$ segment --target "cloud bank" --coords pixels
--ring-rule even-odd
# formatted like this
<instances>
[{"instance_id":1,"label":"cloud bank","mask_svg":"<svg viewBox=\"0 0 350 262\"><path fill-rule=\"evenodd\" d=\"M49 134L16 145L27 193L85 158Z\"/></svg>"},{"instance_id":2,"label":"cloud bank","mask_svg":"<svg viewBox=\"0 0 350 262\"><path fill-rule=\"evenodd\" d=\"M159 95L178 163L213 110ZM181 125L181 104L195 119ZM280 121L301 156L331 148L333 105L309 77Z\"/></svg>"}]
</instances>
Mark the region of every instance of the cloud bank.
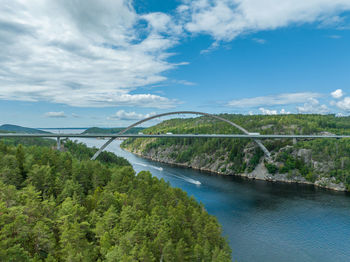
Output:
<instances>
[{"instance_id":1,"label":"cloud bank","mask_svg":"<svg viewBox=\"0 0 350 262\"><path fill-rule=\"evenodd\" d=\"M17 0L4 0L0 8L0 99L7 100L33 101L44 101L80 107L132 106L164 109L176 106L180 102L162 95L136 92L138 88L159 83L166 80L166 72L186 63L171 63L168 58L173 55L169 50L177 45L188 35L209 34L214 40L213 48L221 41L230 41L240 35L248 34L264 30L272 30L283 27L308 23L316 23L320 26L341 26L343 21L341 13L350 9L349 0L219 0L183 0L175 11L170 14L158 12L139 14L135 11L131 0L75 0L44 0L21 1ZM310 93L283 95L277 98L269 97L231 101L228 106L240 106L244 103L259 106L267 99L272 105L299 102L306 102L304 96ZM340 107L346 108L347 100L338 101ZM256 42L263 44L266 40L254 38ZM193 84L184 80L179 80L186 84Z\"/></svg>"},{"instance_id":2,"label":"cloud bank","mask_svg":"<svg viewBox=\"0 0 350 262\"><path fill-rule=\"evenodd\" d=\"M178 66L166 61L170 55L166 50L178 43L174 36L165 37L161 34L168 29L170 21L165 14L156 15L152 13L142 17L137 14L129 1L118 0L114 1L104 0L99 1L87 0L70 1L40 0L26 1L10 0L0 8L0 84L1 88L0 99L30 101L46 101L80 107L130 106L168 108L176 105L177 101L153 94L131 94L134 90L140 87L160 82L166 79L162 73ZM137 28L141 21L146 21L148 26L144 28Z\"/></svg>"},{"instance_id":3,"label":"cloud bank","mask_svg":"<svg viewBox=\"0 0 350 262\"><path fill-rule=\"evenodd\" d=\"M350 9L350 2L346 0L282 0L217 0L212 1L208 0L188 0L179 10L188 16L188 22L184 25L188 31L194 33L202 33L211 35L216 41L229 41L242 34L252 33L264 30L271 30L292 25L297 25L316 22L321 26L341 26L343 21L340 13Z\"/></svg>"},{"instance_id":4,"label":"cloud bank","mask_svg":"<svg viewBox=\"0 0 350 262\"><path fill-rule=\"evenodd\" d=\"M337 102L336 105L338 108L344 111L350 112L350 97L346 97L342 100Z\"/></svg>"},{"instance_id":5,"label":"cloud bank","mask_svg":"<svg viewBox=\"0 0 350 262\"><path fill-rule=\"evenodd\" d=\"M259 109L260 113L266 115L289 114L293 112L301 114L328 114L337 111L336 108L340 109L343 113L338 112L338 115L347 115L350 111L350 97L344 97L344 93L341 88L330 93L330 97L324 94L308 92L300 93L291 93L279 94L268 96L264 96L234 100L230 101L227 105L233 108ZM284 108L278 110L277 108L283 106L289 106L289 109L295 108L291 111L288 111ZM254 114L251 110L248 114ZM268 107L273 107L273 109L269 109Z\"/></svg>"}]
</instances>

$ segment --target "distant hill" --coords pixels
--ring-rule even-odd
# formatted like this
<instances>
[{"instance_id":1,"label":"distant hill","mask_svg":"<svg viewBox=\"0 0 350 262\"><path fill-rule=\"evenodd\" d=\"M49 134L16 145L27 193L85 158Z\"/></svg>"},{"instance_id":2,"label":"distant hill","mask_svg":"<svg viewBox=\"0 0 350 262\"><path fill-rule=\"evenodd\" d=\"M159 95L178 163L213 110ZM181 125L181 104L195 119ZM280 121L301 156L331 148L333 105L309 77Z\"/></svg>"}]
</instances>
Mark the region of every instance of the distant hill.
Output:
<instances>
[{"instance_id":1,"label":"distant hill","mask_svg":"<svg viewBox=\"0 0 350 262\"><path fill-rule=\"evenodd\" d=\"M24 127L16 125L5 124L1 126L0 125L0 130L6 132L26 133L29 134L40 134L51 133L49 132L48 132L36 129Z\"/></svg>"},{"instance_id":2,"label":"distant hill","mask_svg":"<svg viewBox=\"0 0 350 262\"><path fill-rule=\"evenodd\" d=\"M83 134L114 134L118 133L124 129L125 129L125 127L111 128L103 128L93 127L84 131ZM131 129L125 134L136 134L143 131L146 128L140 127L136 127Z\"/></svg>"}]
</instances>

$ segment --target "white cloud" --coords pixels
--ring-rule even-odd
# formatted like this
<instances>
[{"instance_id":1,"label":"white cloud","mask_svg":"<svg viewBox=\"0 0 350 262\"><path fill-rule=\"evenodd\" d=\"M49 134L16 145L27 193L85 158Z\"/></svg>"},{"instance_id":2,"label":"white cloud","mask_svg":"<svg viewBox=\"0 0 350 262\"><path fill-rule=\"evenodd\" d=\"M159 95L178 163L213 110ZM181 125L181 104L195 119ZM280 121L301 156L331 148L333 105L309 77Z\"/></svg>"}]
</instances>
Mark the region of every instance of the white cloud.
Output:
<instances>
[{"instance_id":1,"label":"white cloud","mask_svg":"<svg viewBox=\"0 0 350 262\"><path fill-rule=\"evenodd\" d=\"M45 113L45 116L51 118L65 118L67 117L63 111L59 111L61 112L49 112Z\"/></svg>"},{"instance_id":2,"label":"white cloud","mask_svg":"<svg viewBox=\"0 0 350 262\"><path fill-rule=\"evenodd\" d=\"M335 91L331 93L331 96L336 99L338 99L342 97L343 96L343 92L342 89L339 89L335 90Z\"/></svg>"},{"instance_id":3,"label":"white cloud","mask_svg":"<svg viewBox=\"0 0 350 262\"><path fill-rule=\"evenodd\" d=\"M233 107L241 108L250 107L269 106L278 105L286 105L291 104L302 103L307 102L309 98L316 98L321 96L322 95L318 93L306 92L302 92L300 93L289 93L267 96L263 96L250 98L246 98L237 100L233 100L228 103L228 106Z\"/></svg>"},{"instance_id":4,"label":"white cloud","mask_svg":"<svg viewBox=\"0 0 350 262\"><path fill-rule=\"evenodd\" d=\"M132 0L117 0L113 1L105 0L96 1L92 0L62 1L49 0L45 1L37 0L30 1L10 0L0 8L0 99L9 100L45 101L83 107L128 106L137 106L161 108L168 108L176 105L178 101L151 94L130 94L139 87L154 84L167 80L163 73L180 65L170 63L166 60L171 54L166 51L177 43L176 36L182 29L174 25L168 15L159 13L151 13L141 16L136 13L131 4ZM142 20L147 22L148 28L138 27ZM171 28L171 36L162 34L164 30L169 34Z\"/></svg>"},{"instance_id":5,"label":"white cloud","mask_svg":"<svg viewBox=\"0 0 350 262\"><path fill-rule=\"evenodd\" d=\"M303 114L326 114L330 112L329 108L325 105L323 104L321 105L318 100L313 98L309 98L307 103L306 103L302 106L298 106L297 109L298 113Z\"/></svg>"},{"instance_id":6,"label":"white cloud","mask_svg":"<svg viewBox=\"0 0 350 262\"><path fill-rule=\"evenodd\" d=\"M130 106L159 108L163 109L176 106L179 101L148 92L141 94L137 92L137 88L158 84L166 80L165 72L187 63L171 63L168 58L174 54L167 50L179 44L186 31L192 33L203 33L212 35L215 41L204 53L209 52L219 46L219 41L232 39L239 35L264 30L271 30L289 25L316 22L323 25L332 26L342 22L341 11L350 10L350 0L262 0L183 0L183 4L179 6L174 14L168 14L157 12L139 15L132 6L132 0L73 0L34 0L30 1L14 0L5 0L0 10L0 100L44 101L82 107ZM305 102L302 96L315 93L299 93L230 101L229 106L237 107L254 106L276 105ZM181 79L182 84L191 85L193 83ZM255 38L257 42L264 43L263 39Z\"/></svg>"},{"instance_id":7,"label":"white cloud","mask_svg":"<svg viewBox=\"0 0 350 262\"><path fill-rule=\"evenodd\" d=\"M286 111L283 107L280 111L280 114L291 114L291 112L290 111Z\"/></svg>"},{"instance_id":8,"label":"white cloud","mask_svg":"<svg viewBox=\"0 0 350 262\"><path fill-rule=\"evenodd\" d=\"M182 33L182 29L183 30L181 25L175 23L173 19L170 15L159 12L156 12L147 14L141 16L141 18L147 21L149 26L150 31L154 33L165 33L173 35L177 35Z\"/></svg>"},{"instance_id":9,"label":"white cloud","mask_svg":"<svg viewBox=\"0 0 350 262\"><path fill-rule=\"evenodd\" d=\"M127 112L124 110L119 110L113 115L108 118L109 119L126 120L139 120L147 118L152 116L156 114L157 113L153 112L148 114L141 114L134 112Z\"/></svg>"},{"instance_id":10,"label":"white cloud","mask_svg":"<svg viewBox=\"0 0 350 262\"><path fill-rule=\"evenodd\" d=\"M277 115L277 110L271 110L263 108L259 108L259 110L260 110L262 114L267 115Z\"/></svg>"},{"instance_id":11,"label":"white cloud","mask_svg":"<svg viewBox=\"0 0 350 262\"><path fill-rule=\"evenodd\" d=\"M339 15L344 11L350 10L350 0L282 0L216 0L212 1L208 0L195 0L193 1L185 1L185 7L181 7L181 13L186 13L188 21L185 25L185 28L192 33L203 33L211 35L217 41L228 41L242 34L255 32L265 30L274 30L274 29L288 26L292 24L298 24L318 22L322 26L336 26L342 23L343 19Z\"/></svg>"},{"instance_id":12,"label":"white cloud","mask_svg":"<svg viewBox=\"0 0 350 262\"><path fill-rule=\"evenodd\" d=\"M336 105L339 109L350 112L350 97L346 97L342 100L337 102Z\"/></svg>"},{"instance_id":13,"label":"white cloud","mask_svg":"<svg viewBox=\"0 0 350 262\"><path fill-rule=\"evenodd\" d=\"M283 108L278 112L279 111L275 110L266 109L262 107L258 109L260 110L260 112L264 115L270 115L285 114L289 114L292 112L287 111ZM251 113L250 111L249 113Z\"/></svg>"},{"instance_id":14,"label":"white cloud","mask_svg":"<svg viewBox=\"0 0 350 262\"><path fill-rule=\"evenodd\" d=\"M267 41L265 39L257 38L253 38L252 40L257 43L261 44L265 44Z\"/></svg>"},{"instance_id":15,"label":"white cloud","mask_svg":"<svg viewBox=\"0 0 350 262\"><path fill-rule=\"evenodd\" d=\"M346 115L340 112L336 114L336 117L345 117Z\"/></svg>"},{"instance_id":16,"label":"white cloud","mask_svg":"<svg viewBox=\"0 0 350 262\"><path fill-rule=\"evenodd\" d=\"M190 81L184 80L177 80L173 82L183 85L190 86L198 85L195 83Z\"/></svg>"},{"instance_id":17,"label":"white cloud","mask_svg":"<svg viewBox=\"0 0 350 262\"><path fill-rule=\"evenodd\" d=\"M71 114L73 118L79 118L81 117L77 114L73 113Z\"/></svg>"}]
</instances>

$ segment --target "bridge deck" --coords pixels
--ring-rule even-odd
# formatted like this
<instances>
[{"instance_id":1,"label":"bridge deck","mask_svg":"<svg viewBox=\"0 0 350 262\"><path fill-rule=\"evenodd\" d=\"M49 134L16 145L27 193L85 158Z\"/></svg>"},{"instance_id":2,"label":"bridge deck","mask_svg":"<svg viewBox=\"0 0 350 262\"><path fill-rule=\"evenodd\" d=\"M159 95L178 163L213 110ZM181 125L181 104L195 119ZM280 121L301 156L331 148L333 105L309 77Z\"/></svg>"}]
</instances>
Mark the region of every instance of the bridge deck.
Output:
<instances>
[{"instance_id":1,"label":"bridge deck","mask_svg":"<svg viewBox=\"0 0 350 262\"><path fill-rule=\"evenodd\" d=\"M160 135L152 134L65 134L61 133L57 134L52 133L48 134L31 134L9 133L0 133L0 137L38 137L49 138L51 137L56 138L60 137L61 138L238 138L261 139L277 139L300 138L300 139L307 138L313 138L311 139L320 138L338 138L336 139L345 138L350 138L350 135L257 135L235 134L158 134Z\"/></svg>"}]
</instances>

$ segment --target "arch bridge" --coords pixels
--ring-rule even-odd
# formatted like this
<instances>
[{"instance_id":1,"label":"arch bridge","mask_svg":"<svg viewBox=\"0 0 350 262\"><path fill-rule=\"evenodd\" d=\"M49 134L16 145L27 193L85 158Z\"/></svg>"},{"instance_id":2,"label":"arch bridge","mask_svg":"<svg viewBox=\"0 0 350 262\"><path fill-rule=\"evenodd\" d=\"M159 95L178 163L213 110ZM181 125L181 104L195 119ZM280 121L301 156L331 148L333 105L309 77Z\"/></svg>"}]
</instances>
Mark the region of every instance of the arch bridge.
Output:
<instances>
[{"instance_id":1,"label":"arch bridge","mask_svg":"<svg viewBox=\"0 0 350 262\"><path fill-rule=\"evenodd\" d=\"M190 111L177 111L173 112L169 112L155 115L141 120L129 126L123 130L118 133L117 135L122 135L134 127L135 127L145 122L147 122L156 118L172 115L181 115L185 114L198 115L207 116L211 118L219 120L227 123L243 132L246 135L250 135L250 134L247 130L235 123L229 120L216 115L211 114L202 112ZM111 137L94 155L91 159L91 160L95 160L108 145L114 141L117 137ZM254 139L255 143L260 147L268 159L269 158L271 157L270 153L260 140L256 139Z\"/></svg>"}]
</instances>

